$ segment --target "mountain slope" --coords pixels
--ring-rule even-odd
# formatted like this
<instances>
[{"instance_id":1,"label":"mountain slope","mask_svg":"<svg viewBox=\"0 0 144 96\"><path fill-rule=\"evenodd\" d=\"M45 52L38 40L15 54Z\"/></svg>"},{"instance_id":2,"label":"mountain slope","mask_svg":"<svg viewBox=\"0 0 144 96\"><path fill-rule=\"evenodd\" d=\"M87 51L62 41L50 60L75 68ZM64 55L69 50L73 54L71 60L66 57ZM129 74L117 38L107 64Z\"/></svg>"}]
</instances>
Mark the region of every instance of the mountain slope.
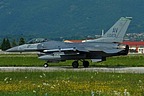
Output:
<instances>
[{"instance_id":1,"label":"mountain slope","mask_svg":"<svg viewBox=\"0 0 144 96\"><path fill-rule=\"evenodd\" d=\"M144 28L144 11L141 9L144 9L144 1L142 0L136 0L138 1L130 0L3 0L1 1L0 2L0 32L1 36L0 37L9 37L16 38L20 36L23 36L29 38L40 37L44 37L52 39L53 38L57 38L62 37L66 38L76 37L74 38L90 35L101 34L101 29L107 30L122 16L129 16L133 17L133 20L128 31L129 32L143 32Z\"/></svg>"}]
</instances>

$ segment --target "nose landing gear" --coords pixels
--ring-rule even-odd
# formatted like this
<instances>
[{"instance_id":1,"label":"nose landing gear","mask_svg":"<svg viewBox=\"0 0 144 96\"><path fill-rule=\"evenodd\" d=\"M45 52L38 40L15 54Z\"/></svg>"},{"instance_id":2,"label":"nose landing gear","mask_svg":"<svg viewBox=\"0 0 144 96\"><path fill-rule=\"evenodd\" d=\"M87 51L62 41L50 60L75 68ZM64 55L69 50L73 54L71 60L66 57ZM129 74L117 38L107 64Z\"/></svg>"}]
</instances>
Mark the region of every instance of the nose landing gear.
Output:
<instances>
[{"instance_id":1,"label":"nose landing gear","mask_svg":"<svg viewBox=\"0 0 144 96\"><path fill-rule=\"evenodd\" d=\"M44 63L43 67L44 65L44 68L46 68L48 67L48 63Z\"/></svg>"}]
</instances>

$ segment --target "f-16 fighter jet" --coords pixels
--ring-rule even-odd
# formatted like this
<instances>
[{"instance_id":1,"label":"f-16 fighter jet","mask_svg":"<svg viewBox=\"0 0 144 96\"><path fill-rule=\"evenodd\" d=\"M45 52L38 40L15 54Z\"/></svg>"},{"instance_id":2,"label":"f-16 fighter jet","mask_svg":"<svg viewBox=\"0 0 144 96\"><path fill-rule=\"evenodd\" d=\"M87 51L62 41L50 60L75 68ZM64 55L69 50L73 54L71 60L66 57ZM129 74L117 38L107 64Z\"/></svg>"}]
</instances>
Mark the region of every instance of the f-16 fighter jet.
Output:
<instances>
[{"instance_id":1,"label":"f-16 fighter jet","mask_svg":"<svg viewBox=\"0 0 144 96\"><path fill-rule=\"evenodd\" d=\"M22 52L37 51L39 52L38 57L39 59L46 60L46 62L44 65L44 67L48 67L48 63L51 62L57 62L69 60L74 60L72 63L73 68L78 68L79 64L78 60L79 61L82 61L84 67L88 67L89 66L89 62L86 60L90 59L94 62L95 61L105 61L107 57L123 55L127 55L129 50L129 46L127 45L122 45L121 42L123 42L123 39L129 25L132 19L132 17L121 17L104 35L100 38L92 40L84 40L83 42L77 43L69 43L57 41L49 41L41 40L44 42L37 42L33 44L26 44L14 47L7 50L7 52Z\"/></svg>"}]
</instances>

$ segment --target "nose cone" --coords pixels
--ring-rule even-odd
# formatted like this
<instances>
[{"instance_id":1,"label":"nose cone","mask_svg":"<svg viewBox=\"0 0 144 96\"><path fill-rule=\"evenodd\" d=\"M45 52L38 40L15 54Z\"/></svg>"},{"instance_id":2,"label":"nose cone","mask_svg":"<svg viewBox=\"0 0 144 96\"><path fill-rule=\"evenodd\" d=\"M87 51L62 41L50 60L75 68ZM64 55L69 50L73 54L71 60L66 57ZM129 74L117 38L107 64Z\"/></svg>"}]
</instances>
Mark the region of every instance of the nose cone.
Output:
<instances>
[{"instance_id":1,"label":"nose cone","mask_svg":"<svg viewBox=\"0 0 144 96\"><path fill-rule=\"evenodd\" d=\"M9 49L5 51L10 52L24 52L24 51L27 47L29 45L25 44L23 45L17 46Z\"/></svg>"},{"instance_id":2,"label":"nose cone","mask_svg":"<svg viewBox=\"0 0 144 96\"><path fill-rule=\"evenodd\" d=\"M19 50L19 46L15 47L9 49L5 51L7 52L22 52L24 50Z\"/></svg>"},{"instance_id":3,"label":"nose cone","mask_svg":"<svg viewBox=\"0 0 144 96\"><path fill-rule=\"evenodd\" d=\"M25 44L23 45L22 45L11 48L5 51L9 52L29 52L38 51L38 50L37 46L40 44Z\"/></svg>"}]
</instances>

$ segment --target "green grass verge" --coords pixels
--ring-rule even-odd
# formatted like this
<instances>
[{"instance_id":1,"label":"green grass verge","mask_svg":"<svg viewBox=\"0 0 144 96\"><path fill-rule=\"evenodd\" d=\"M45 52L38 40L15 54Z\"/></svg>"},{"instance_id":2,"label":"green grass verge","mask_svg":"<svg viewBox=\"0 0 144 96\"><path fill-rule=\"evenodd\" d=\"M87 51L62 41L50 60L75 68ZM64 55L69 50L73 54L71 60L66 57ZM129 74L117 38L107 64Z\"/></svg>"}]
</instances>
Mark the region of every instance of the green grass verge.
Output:
<instances>
[{"instance_id":1,"label":"green grass verge","mask_svg":"<svg viewBox=\"0 0 144 96\"><path fill-rule=\"evenodd\" d=\"M0 72L0 96L92 96L92 94L94 94L93 96L144 96L144 75L142 74L132 74L112 73L108 73L88 72L80 71L82 72L62 71L61 72L57 71L55 72L4 72Z\"/></svg>"},{"instance_id":2,"label":"green grass verge","mask_svg":"<svg viewBox=\"0 0 144 96\"><path fill-rule=\"evenodd\" d=\"M98 63L99 64L94 64L97 65L104 66L108 66L111 67L109 66L115 67L120 66L124 67L122 66L136 67L144 67L144 55L126 55L128 56L123 56L109 57L106 61Z\"/></svg>"},{"instance_id":3,"label":"green grass verge","mask_svg":"<svg viewBox=\"0 0 144 96\"><path fill-rule=\"evenodd\" d=\"M42 65L46 62L38 59L36 54L0 54L0 66L44 66ZM137 67L135 66L139 67L143 67L144 65L144 55L129 55L125 56L121 56L111 57L107 58L107 60L103 62L95 63L91 63L90 66L103 67L116 67L120 66L124 67L122 66ZM53 66L71 66L72 61L70 59L69 61L57 63L51 63L48 65ZM79 64L82 66L82 63Z\"/></svg>"},{"instance_id":4,"label":"green grass verge","mask_svg":"<svg viewBox=\"0 0 144 96\"><path fill-rule=\"evenodd\" d=\"M1 63L0 61L0 66L39 66L39 65L44 63L44 61L38 60L37 55L33 54L2 54L0 55L0 59Z\"/></svg>"}]
</instances>

